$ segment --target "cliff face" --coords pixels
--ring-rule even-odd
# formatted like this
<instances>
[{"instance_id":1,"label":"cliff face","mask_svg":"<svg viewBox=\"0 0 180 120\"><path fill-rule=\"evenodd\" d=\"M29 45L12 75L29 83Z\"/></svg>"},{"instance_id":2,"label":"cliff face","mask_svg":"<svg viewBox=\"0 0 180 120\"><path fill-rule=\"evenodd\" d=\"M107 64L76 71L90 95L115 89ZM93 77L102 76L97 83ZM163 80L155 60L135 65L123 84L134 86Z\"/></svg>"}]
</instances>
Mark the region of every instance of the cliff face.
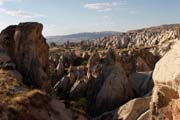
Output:
<instances>
[{"instance_id":1,"label":"cliff face","mask_svg":"<svg viewBox=\"0 0 180 120\"><path fill-rule=\"evenodd\" d=\"M49 54L49 48L44 37L43 37L41 33L43 28L42 24L36 23L20 23L19 25L15 26L10 26L2 31L0 35L0 42L2 43L2 47L5 49L12 59L16 65L18 71L20 71L24 78L24 83L28 85L31 85L35 87L43 88L47 87L48 82L49 68L49 64L48 60Z\"/></svg>"}]
</instances>

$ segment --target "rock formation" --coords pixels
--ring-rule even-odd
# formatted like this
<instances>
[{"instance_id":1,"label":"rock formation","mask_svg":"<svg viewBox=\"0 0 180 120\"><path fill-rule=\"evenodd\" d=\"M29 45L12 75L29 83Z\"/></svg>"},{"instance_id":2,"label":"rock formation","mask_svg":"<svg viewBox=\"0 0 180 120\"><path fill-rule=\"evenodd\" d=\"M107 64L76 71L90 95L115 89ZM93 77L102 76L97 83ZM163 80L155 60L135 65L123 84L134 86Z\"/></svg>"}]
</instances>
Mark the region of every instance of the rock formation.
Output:
<instances>
[{"instance_id":1,"label":"rock formation","mask_svg":"<svg viewBox=\"0 0 180 120\"><path fill-rule=\"evenodd\" d=\"M133 96L132 88L129 81L128 80L124 73L122 68L120 64L119 65L118 63L111 66L106 67L104 73L103 72L103 77L105 78L101 88L97 95L96 100L96 105L95 109L100 112L104 112L105 111L114 109L115 107L120 105L131 99ZM110 71L112 72L107 72Z\"/></svg>"},{"instance_id":2,"label":"rock formation","mask_svg":"<svg viewBox=\"0 0 180 120\"><path fill-rule=\"evenodd\" d=\"M41 34L43 26L39 23L20 23L20 24L16 26L10 26L3 30L0 35L0 42L2 46L7 52L15 63L18 70L19 71L20 71L24 78L24 82L25 84L40 88L47 88L49 81L49 77L48 79L49 73L49 61L48 63L49 54L48 50L49 48L45 38Z\"/></svg>"},{"instance_id":3,"label":"rock formation","mask_svg":"<svg viewBox=\"0 0 180 120\"><path fill-rule=\"evenodd\" d=\"M64 103L58 100L50 98L47 94L39 90L31 90L24 86L20 78L21 78L21 74L17 71L13 70L0 70L0 80L1 86L0 84L1 89L0 98L1 98L0 107L1 109L0 114L0 118L3 120L16 120L14 119L23 120L50 120L50 119L57 120L61 119L66 120L73 120L75 117L80 120L84 120L88 119L82 114L81 116L77 111L77 113L66 108L65 107Z\"/></svg>"},{"instance_id":4,"label":"rock formation","mask_svg":"<svg viewBox=\"0 0 180 120\"><path fill-rule=\"evenodd\" d=\"M179 110L180 110L179 104L180 100L179 102L180 76L179 64L180 54L180 50L179 45L180 47L180 41L178 41L168 53L157 63L153 74L153 77L155 85L152 98L151 105L152 119L154 120L165 119L165 118L169 120L176 120L180 119L180 114Z\"/></svg>"},{"instance_id":5,"label":"rock formation","mask_svg":"<svg viewBox=\"0 0 180 120\"><path fill-rule=\"evenodd\" d=\"M12 120L16 119L25 120L62 120L84 120L93 119L86 114L91 115L96 120L145 120L150 119L157 120L161 119L180 120L180 103L179 98L180 74L179 70L180 46L180 26L163 26L131 31L117 35L102 38L92 41L83 41L79 43L73 43L69 42L64 46L54 45L50 50L46 41L41 32L43 27L41 23L36 23L28 22L17 25L9 26L0 33L0 90L0 119L5 120Z\"/></svg>"},{"instance_id":6,"label":"rock formation","mask_svg":"<svg viewBox=\"0 0 180 120\"><path fill-rule=\"evenodd\" d=\"M149 117L150 116L149 105L151 98L149 97L145 97L147 98L140 98L134 99L125 104L113 111L107 112L103 114L98 117L95 118L95 120L147 120Z\"/></svg>"},{"instance_id":7,"label":"rock formation","mask_svg":"<svg viewBox=\"0 0 180 120\"><path fill-rule=\"evenodd\" d=\"M24 83L28 83L34 87L47 88L43 85L48 84L48 46L44 38L41 34L42 29L42 25L38 23L21 23L17 26L10 26L1 32L0 37L0 66L1 64L0 71L0 100L1 98L0 105L0 119L5 120L51 120L49 119L58 120L71 120L75 119L84 120L90 119L86 115L79 112L75 110L69 109L66 108L63 102L53 98L40 90L33 89L35 90L30 89L29 86L24 85ZM27 81L29 77L32 81Z\"/></svg>"},{"instance_id":8,"label":"rock formation","mask_svg":"<svg viewBox=\"0 0 180 120\"><path fill-rule=\"evenodd\" d=\"M98 39L93 41L82 41L81 43L77 43L76 46L70 44L67 46L73 50L59 50L63 52L63 55L59 54L59 58L63 57L63 65L65 66L64 77L62 78L69 78L63 80L63 85L59 83L59 88L68 87L65 91L67 100L74 100L79 103L78 99L85 99L87 102L87 112L91 115L97 117L94 119L112 120L110 119L141 120L145 120L150 118L157 119L179 119L178 112L179 108L178 79L179 75L178 70L178 57L179 51L178 47L174 48L173 46L179 43L177 42L180 38L180 25L164 25L166 26L152 27L139 30L129 31L125 33L119 33L119 35L115 35ZM84 69L83 70L75 69L82 65ZM75 50L79 55L71 53ZM62 90L59 90L59 96L61 96ZM72 71L65 71L72 67ZM172 51L172 46L175 52L167 52ZM167 58L166 62L161 62ZM158 60L159 63L154 67ZM69 54L72 58L68 57ZM55 63L57 64L58 58ZM153 86L155 81L155 87ZM149 104L151 100L151 106ZM97 115L101 115L98 118ZM79 64L72 64L77 63Z\"/></svg>"},{"instance_id":9,"label":"rock formation","mask_svg":"<svg viewBox=\"0 0 180 120\"><path fill-rule=\"evenodd\" d=\"M91 60L94 60L94 62L98 62L98 53L97 56L93 56L97 54L93 54L90 60L89 63L93 63L90 65L90 68L95 68L92 66L96 66L95 67L97 71L94 72L92 76L95 76L91 78L89 80L89 85L87 93L87 96L91 96L89 100L90 104L89 109L93 114L97 114L102 113L106 111L111 110L124 103L133 97L132 87L131 86L129 80L128 80L123 68L122 67L120 62L116 61L116 56L114 51L109 49L105 55L102 59L100 63L94 63ZM100 67L96 67L97 65L102 66Z\"/></svg>"}]
</instances>

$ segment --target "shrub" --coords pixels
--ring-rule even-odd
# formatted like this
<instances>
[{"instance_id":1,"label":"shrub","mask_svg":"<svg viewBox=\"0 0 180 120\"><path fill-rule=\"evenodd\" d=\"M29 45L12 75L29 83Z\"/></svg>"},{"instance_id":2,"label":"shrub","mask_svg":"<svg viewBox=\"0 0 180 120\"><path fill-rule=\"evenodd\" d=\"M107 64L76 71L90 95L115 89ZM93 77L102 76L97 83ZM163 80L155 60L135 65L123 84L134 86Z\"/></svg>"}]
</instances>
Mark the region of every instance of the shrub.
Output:
<instances>
[{"instance_id":1,"label":"shrub","mask_svg":"<svg viewBox=\"0 0 180 120\"><path fill-rule=\"evenodd\" d=\"M79 108L86 109L87 107L87 99L84 97L80 98L80 99L76 101L76 107Z\"/></svg>"},{"instance_id":2,"label":"shrub","mask_svg":"<svg viewBox=\"0 0 180 120\"><path fill-rule=\"evenodd\" d=\"M84 60L82 63L83 65L87 65L88 64L88 60Z\"/></svg>"},{"instance_id":3,"label":"shrub","mask_svg":"<svg viewBox=\"0 0 180 120\"><path fill-rule=\"evenodd\" d=\"M56 80L57 76L57 71L55 70L53 70L50 75L51 76L51 80L54 81Z\"/></svg>"}]
</instances>

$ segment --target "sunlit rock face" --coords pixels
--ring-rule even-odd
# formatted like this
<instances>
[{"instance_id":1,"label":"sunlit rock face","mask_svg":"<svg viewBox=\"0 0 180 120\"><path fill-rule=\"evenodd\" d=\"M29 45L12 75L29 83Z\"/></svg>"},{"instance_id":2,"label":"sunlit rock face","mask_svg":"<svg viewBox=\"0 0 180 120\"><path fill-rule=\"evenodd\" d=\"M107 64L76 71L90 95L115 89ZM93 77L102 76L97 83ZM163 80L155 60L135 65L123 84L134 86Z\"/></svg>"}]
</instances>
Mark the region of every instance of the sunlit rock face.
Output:
<instances>
[{"instance_id":1,"label":"sunlit rock face","mask_svg":"<svg viewBox=\"0 0 180 120\"><path fill-rule=\"evenodd\" d=\"M180 45L180 41L179 41L175 43L175 44L172 48L156 65L153 75L153 77L155 85L152 98L151 105L152 119L163 119L165 118L171 120L175 120L180 118L179 114L180 114L179 110L180 110L179 104L180 100L179 102L180 78L180 72L179 67L180 61L180 51L179 47Z\"/></svg>"},{"instance_id":2,"label":"sunlit rock face","mask_svg":"<svg viewBox=\"0 0 180 120\"><path fill-rule=\"evenodd\" d=\"M149 120L150 112L149 108L149 104L151 99L151 97L146 97L142 98L138 98L131 100L125 104L116 109L112 111L106 112L103 114L95 118L95 120Z\"/></svg>"}]
</instances>

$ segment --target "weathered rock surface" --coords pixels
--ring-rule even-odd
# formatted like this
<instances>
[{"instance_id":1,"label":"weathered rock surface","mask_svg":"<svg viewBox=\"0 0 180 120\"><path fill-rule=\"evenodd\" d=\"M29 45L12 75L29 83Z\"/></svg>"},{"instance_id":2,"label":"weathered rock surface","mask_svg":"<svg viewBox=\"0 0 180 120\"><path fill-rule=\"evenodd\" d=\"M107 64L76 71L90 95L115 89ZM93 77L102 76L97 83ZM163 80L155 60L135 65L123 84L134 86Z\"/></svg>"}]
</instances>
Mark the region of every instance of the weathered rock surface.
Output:
<instances>
[{"instance_id":1,"label":"weathered rock surface","mask_svg":"<svg viewBox=\"0 0 180 120\"><path fill-rule=\"evenodd\" d=\"M125 104L117 109L113 111L109 112L107 112L96 118L94 119L97 120L148 120L149 116L149 105L151 98L152 97L148 97L144 98L140 98L134 99Z\"/></svg>"},{"instance_id":2,"label":"weathered rock surface","mask_svg":"<svg viewBox=\"0 0 180 120\"><path fill-rule=\"evenodd\" d=\"M9 26L5 29L1 31L0 38L1 52L3 52L7 51L10 56L12 57L16 56L14 54L15 47L14 34L16 30L17 26L15 25L11 25L13 26Z\"/></svg>"},{"instance_id":3,"label":"weathered rock surface","mask_svg":"<svg viewBox=\"0 0 180 120\"><path fill-rule=\"evenodd\" d=\"M113 50L109 49L104 55L105 56L101 55L103 57L99 59L99 55L97 53L92 55L90 60L89 63L91 63L89 68L92 68L89 70L93 70L92 67L96 70L91 76L88 82L87 96L89 104L88 108L91 114L96 115L97 115L106 111L112 110L121 105L129 100L133 97L133 93L131 85L120 63L116 61L116 56Z\"/></svg>"},{"instance_id":4,"label":"weathered rock surface","mask_svg":"<svg viewBox=\"0 0 180 120\"><path fill-rule=\"evenodd\" d=\"M64 66L62 62L60 61L57 66L56 69L57 73L57 77L58 79L62 77L64 74Z\"/></svg>"},{"instance_id":5,"label":"weathered rock surface","mask_svg":"<svg viewBox=\"0 0 180 120\"><path fill-rule=\"evenodd\" d=\"M154 69L156 62L168 52L176 42L180 40L180 25L166 25L164 26L154 27L138 30L131 31L117 35L102 38L92 41L83 41L80 43L73 43L67 42L67 46L56 49L57 53L52 55L50 60L51 62L51 68L55 69L61 59L62 64L60 68L64 68L64 72L61 79L57 79L58 83L56 85L59 90L58 94L66 93L66 100L74 100L79 99L76 102L80 99L87 100L87 109L90 114L94 116L98 115L104 112L112 110L120 106L120 112L116 112L116 118L114 113L105 115L100 119L122 119L134 119L143 120L147 118L152 114L153 118L157 118L158 117L164 119L163 116L168 116L169 119L178 119L179 107L175 105L179 105L179 83L178 79L179 75L178 70L178 58L179 50L177 46L176 50L167 57L172 57L161 65L156 67L154 74L156 76L154 81L156 85L154 89L152 102L151 106L151 110L149 110L149 101L145 106L143 100L136 99L133 101L127 102L134 98L151 96L153 85L152 72ZM59 68L57 77L62 72ZM126 104L121 107L125 102Z\"/></svg>"},{"instance_id":6,"label":"weathered rock surface","mask_svg":"<svg viewBox=\"0 0 180 120\"><path fill-rule=\"evenodd\" d=\"M88 67L87 75L89 79L91 76L95 78L97 78L99 75L101 71L100 70L102 69L101 60L100 56L98 52L96 52L92 54L88 62L87 69Z\"/></svg>"},{"instance_id":7,"label":"weathered rock surface","mask_svg":"<svg viewBox=\"0 0 180 120\"><path fill-rule=\"evenodd\" d=\"M180 77L180 72L179 67L180 61L180 50L179 45L180 47L180 42L178 41L172 48L156 65L153 75L153 77L155 85L152 98L151 105L151 109L152 119L158 119L156 120L163 119L172 120L176 120L180 118L179 113L180 115L179 108L179 103Z\"/></svg>"},{"instance_id":8,"label":"weathered rock surface","mask_svg":"<svg viewBox=\"0 0 180 120\"><path fill-rule=\"evenodd\" d=\"M66 108L64 103L51 97L44 92L38 90L34 90L29 88L22 83L30 83L27 85L33 85L32 87L46 88L45 84L48 84L48 71L49 73L48 66L48 46L45 40L41 34L42 29L42 25L38 23L21 23L17 26L11 26L1 32L0 37L0 100L1 98L0 105L0 119L3 120L76 120L74 119L81 120L86 120L88 119L86 115L81 113L78 111ZM16 63L17 69L16 68L14 63Z\"/></svg>"},{"instance_id":9,"label":"weathered rock surface","mask_svg":"<svg viewBox=\"0 0 180 120\"><path fill-rule=\"evenodd\" d=\"M153 27L137 30L130 31L123 33L121 33L118 35L111 36L96 40L97 41L93 41L93 45L97 47L105 48L112 47L116 49L129 48L139 48L147 46L152 48L149 49L150 52L157 56L161 57L167 53L171 48L174 43L179 40L180 33L179 31L180 27L178 23L177 25L167 25L155 27ZM155 47L152 47L153 46Z\"/></svg>"},{"instance_id":10,"label":"weathered rock surface","mask_svg":"<svg viewBox=\"0 0 180 120\"><path fill-rule=\"evenodd\" d=\"M20 71L24 78L24 83L28 84L29 85L33 85L34 87L45 88L49 85L46 84L48 84L49 64L48 60L49 54L48 50L49 48L44 37L41 34L43 26L39 23L20 23L19 25L15 26L10 26L3 30L0 35L0 42L2 46L8 53L12 59L15 63L18 70L19 71Z\"/></svg>"},{"instance_id":11,"label":"weathered rock surface","mask_svg":"<svg viewBox=\"0 0 180 120\"><path fill-rule=\"evenodd\" d=\"M122 64L122 68L123 67L125 71L127 76L129 77L132 73L137 72L148 72L153 71L154 68L156 63L159 59L159 57L155 55L154 55L149 51L147 50L150 48L143 47L141 48L136 49L132 49L120 50L119 53L119 59Z\"/></svg>"},{"instance_id":12,"label":"weathered rock surface","mask_svg":"<svg viewBox=\"0 0 180 120\"><path fill-rule=\"evenodd\" d=\"M130 77L130 80L133 91L135 95L135 96L140 97L141 97L149 93L152 93L152 88L153 90L154 85L152 77L152 72L135 72L137 73L132 73Z\"/></svg>"},{"instance_id":13,"label":"weathered rock surface","mask_svg":"<svg viewBox=\"0 0 180 120\"><path fill-rule=\"evenodd\" d=\"M103 83L101 88L97 95L96 100L96 110L100 112L105 112L103 111L111 110L124 103L133 97L132 87L131 87L130 83L127 78L120 64L117 63L111 66L106 66L105 70L103 74L104 79L104 83Z\"/></svg>"},{"instance_id":14,"label":"weathered rock surface","mask_svg":"<svg viewBox=\"0 0 180 120\"><path fill-rule=\"evenodd\" d=\"M76 99L76 100L85 96L86 96L87 84L87 80L77 80L74 84L70 91L70 98L72 99Z\"/></svg>"},{"instance_id":15,"label":"weathered rock surface","mask_svg":"<svg viewBox=\"0 0 180 120\"><path fill-rule=\"evenodd\" d=\"M3 120L16 120L14 119L23 120L51 120L49 119L58 120L73 120L76 118L80 120L87 120L86 116L80 114L70 110L70 109L65 108L65 104L60 101L51 98L43 92L38 90L30 90L22 84L17 74L20 74L16 71L10 71L0 70L0 80L1 86L0 84L1 89L0 98L1 98L0 107L1 109L0 114L0 118Z\"/></svg>"}]
</instances>

